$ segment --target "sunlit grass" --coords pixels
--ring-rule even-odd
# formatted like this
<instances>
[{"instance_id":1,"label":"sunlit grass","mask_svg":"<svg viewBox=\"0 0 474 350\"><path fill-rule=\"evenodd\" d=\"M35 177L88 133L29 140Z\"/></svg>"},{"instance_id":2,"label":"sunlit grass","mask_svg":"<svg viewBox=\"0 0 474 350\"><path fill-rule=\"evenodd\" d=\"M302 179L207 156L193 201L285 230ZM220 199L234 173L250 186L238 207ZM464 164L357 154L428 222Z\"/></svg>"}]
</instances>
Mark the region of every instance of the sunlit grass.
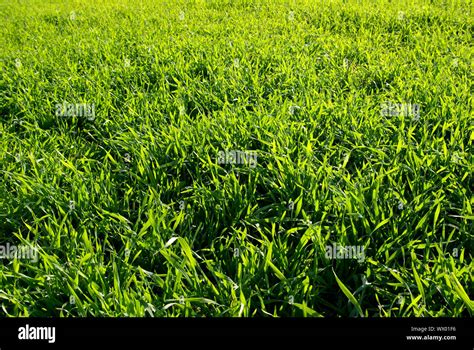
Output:
<instances>
[{"instance_id":1,"label":"sunlit grass","mask_svg":"<svg viewBox=\"0 0 474 350\"><path fill-rule=\"evenodd\" d=\"M473 311L473 148L473 7L470 1L194 1L0 1L0 242L37 248L39 260L2 259L0 265L0 314L11 316L382 316L470 316ZM365 259L328 259L324 249L329 245L364 247ZM94 105L94 117L57 115L57 104ZM218 162L219 152L256 152L256 164ZM419 117L401 113L387 117L380 108L388 101L394 104L418 104Z\"/></svg>"}]
</instances>

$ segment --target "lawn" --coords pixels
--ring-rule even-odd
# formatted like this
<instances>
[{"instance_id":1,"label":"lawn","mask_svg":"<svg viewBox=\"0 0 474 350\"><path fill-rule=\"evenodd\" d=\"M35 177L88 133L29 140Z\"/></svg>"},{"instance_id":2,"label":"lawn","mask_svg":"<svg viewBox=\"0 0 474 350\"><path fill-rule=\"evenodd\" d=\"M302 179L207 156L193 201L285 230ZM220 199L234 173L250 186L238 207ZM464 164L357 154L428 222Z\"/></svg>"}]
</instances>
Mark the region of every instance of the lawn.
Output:
<instances>
[{"instance_id":1,"label":"lawn","mask_svg":"<svg viewBox=\"0 0 474 350\"><path fill-rule=\"evenodd\" d=\"M371 1L367 0L223 0L181 1L121 0L0 0L0 316L199 316L440 317L468 317L473 315L474 181L473 65L474 6L472 1L452 0Z\"/></svg>"}]
</instances>

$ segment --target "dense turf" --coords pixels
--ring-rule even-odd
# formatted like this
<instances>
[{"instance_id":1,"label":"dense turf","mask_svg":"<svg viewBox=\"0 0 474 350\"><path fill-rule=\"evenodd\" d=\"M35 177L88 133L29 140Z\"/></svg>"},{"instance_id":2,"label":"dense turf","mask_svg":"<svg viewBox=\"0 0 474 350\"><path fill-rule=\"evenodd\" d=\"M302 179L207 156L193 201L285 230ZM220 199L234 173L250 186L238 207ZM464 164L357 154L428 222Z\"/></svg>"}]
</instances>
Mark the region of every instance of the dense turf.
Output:
<instances>
[{"instance_id":1,"label":"dense turf","mask_svg":"<svg viewBox=\"0 0 474 350\"><path fill-rule=\"evenodd\" d=\"M29 246L39 252L38 260L6 257L0 260L0 314L15 316L255 316L469 316L473 311L473 204L473 1L280 1L260 0L162 2L142 1L4 1L0 1L0 245ZM325 247L334 245L363 249L363 259L329 259ZM419 113L384 113L385 104L419 105ZM90 108L67 113L69 105ZM231 151L237 151L241 162L233 161Z\"/></svg>"}]
</instances>

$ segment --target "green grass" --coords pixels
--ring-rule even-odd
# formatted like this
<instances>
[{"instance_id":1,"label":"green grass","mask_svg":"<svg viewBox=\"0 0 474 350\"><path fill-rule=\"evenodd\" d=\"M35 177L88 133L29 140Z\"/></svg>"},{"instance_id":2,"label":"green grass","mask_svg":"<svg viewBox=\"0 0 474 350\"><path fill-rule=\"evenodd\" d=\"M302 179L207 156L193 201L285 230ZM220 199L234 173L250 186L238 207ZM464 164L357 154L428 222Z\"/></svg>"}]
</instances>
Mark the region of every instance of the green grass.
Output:
<instances>
[{"instance_id":1,"label":"green grass","mask_svg":"<svg viewBox=\"0 0 474 350\"><path fill-rule=\"evenodd\" d=\"M31 246L39 252L38 261L0 258L0 316L352 316L356 317L473 316L473 138L473 1L355 1L292 1L248 0L166 1L98 0L66 1L0 0L0 245ZM257 165L218 163L219 151L256 151ZM326 245L364 247L364 260L326 258ZM94 104L95 118L56 115L56 104ZM382 115L380 106L386 103L420 105L420 115Z\"/></svg>"}]
</instances>

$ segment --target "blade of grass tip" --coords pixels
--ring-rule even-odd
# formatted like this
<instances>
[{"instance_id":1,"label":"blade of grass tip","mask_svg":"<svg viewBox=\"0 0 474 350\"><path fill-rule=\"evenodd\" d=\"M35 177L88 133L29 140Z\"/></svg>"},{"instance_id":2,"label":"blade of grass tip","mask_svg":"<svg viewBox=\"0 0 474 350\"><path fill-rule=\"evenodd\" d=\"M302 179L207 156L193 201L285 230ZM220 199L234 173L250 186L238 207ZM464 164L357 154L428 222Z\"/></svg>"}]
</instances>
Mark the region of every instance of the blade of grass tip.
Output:
<instances>
[{"instance_id":1,"label":"blade of grass tip","mask_svg":"<svg viewBox=\"0 0 474 350\"><path fill-rule=\"evenodd\" d=\"M282 272L270 261L269 260L268 265L273 271L278 278L283 281L283 280L287 279L286 278Z\"/></svg>"},{"instance_id":2,"label":"blade of grass tip","mask_svg":"<svg viewBox=\"0 0 474 350\"><path fill-rule=\"evenodd\" d=\"M294 303L291 305L295 306L301 310L306 314L312 317L322 317L324 316L307 306L305 302L301 303Z\"/></svg>"},{"instance_id":3,"label":"blade of grass tip","mask_svg":"<svg viewBox=\"0 0 474 350\"><path fill-rule=\"evenodd\" d=\"M361 317L364 317L361 306L360 305L354 296L349 290L342 282L337 276L334 270L334 268L332 271L335 277L337 283L343 292L349 300L356 308L358 312Z\"/></svg>"},{"instance_id":4,"label":"blade of grass tip","mask_svg":"<svg viewBox=\"0 0 474 350\"><path fill-rule=\"evenodd\" d=\"M449 279L450 279L454 289L460 298L461 298L468 308L468 309L471 315L474 310L474 301L472 301L457 278L456 277L454 273L449 274Z\"/></svg>"},{"instance_id":5,"label":"blade of grass tip","mask_svg":"<svg viewBox=\"0 0 474 350\"><path fill-rule=\"evenodd\" d=\"M180 237L179 236L178 240L184 253L187 258L192 269L194 269L196 265L196 262L192 254L192 251L186 240Z\"/></svg>"},{"instance_id":6,"label":"blade of grass tip","mask_svg":"<svg viewBox=\"0 0 474 350\"><path fill-rule=\"evenodd\" d=\"M418 274L414 265L414 261L416 258L416 256L414 252L411 253L412 259L412 268L416 284L421 295L424 303L425 303L425 295L423 285L421 280Z\"/></svg>"}]
</instances>

